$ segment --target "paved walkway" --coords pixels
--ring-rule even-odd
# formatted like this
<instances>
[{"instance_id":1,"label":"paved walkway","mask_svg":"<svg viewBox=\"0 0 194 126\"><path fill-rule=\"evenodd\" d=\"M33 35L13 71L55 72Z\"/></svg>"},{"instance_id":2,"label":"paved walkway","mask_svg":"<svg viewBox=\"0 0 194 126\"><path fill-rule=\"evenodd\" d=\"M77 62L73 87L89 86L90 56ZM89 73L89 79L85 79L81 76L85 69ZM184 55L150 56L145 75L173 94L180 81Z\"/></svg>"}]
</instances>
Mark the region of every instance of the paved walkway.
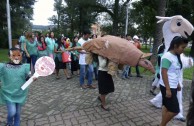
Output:
<instances>
[{"instance_id":1,"label":"paved walkway","mask_svg":"<svg viewBox=\"0 0 194 126\"><path fill-rule=\"evenodd\" d=\"M76 76L69 80L61 77L65 75L62 72L60 80L56 80L54 75L47 77L41 77L31 86L27 103L25 105L22 110L22 122L21 126L157 126L161 119L161 109L157 109L150 104L149 101L153 96L149 94L150 85L153 77L144 76L143 78L132 77L128 80L114 79L115 87L115 92L107 96L107 101L111 110L109 112L103 111L100 107L100 103L97 99L98 93L98 89L86 89L84 90L79 87L79 78ZM183 102L185 114L186 114L188 109L189 88L191 81L185 81L184 98ZM4 126L6 118L6 108L1 106L0 109L0 126ZM185 123L178 121L172 120L168 126L185 126ZM95 80L94 83L98 83Z\"/></svg>"}]
</instances>

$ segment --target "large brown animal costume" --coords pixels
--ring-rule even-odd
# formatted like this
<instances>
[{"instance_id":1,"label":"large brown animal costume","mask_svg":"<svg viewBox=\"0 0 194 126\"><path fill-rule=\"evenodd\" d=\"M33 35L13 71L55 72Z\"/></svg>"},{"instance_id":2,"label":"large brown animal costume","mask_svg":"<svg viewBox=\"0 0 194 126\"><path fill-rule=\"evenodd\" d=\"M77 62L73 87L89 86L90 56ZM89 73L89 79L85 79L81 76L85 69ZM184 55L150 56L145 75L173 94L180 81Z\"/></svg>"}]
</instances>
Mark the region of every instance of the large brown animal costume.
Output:
<instances>
[{"instance_id":1,"label":"large brown animal costume","mask_svg":"<svg viewBox=\"0 0 194 126\"><path fill-rule=\"evenodd\" d=\"M83 49L91 53L87 55L86 61L89 65L93 60L92 53L94 53L98 55L100 55L109 59L108 68L108 73L112 75L116 75L115 74L118 69L118 64L126 64L132 66L140 65L141 66L149 70L153 73L155 72L154 68L151 63L151 62L145 59L146 56L150 56L150 54L146 54L142 52L138 49L131 43L130 44L127 40L117 37L108 35L108 36L101 37L91 40L87 42L83 45Z\"/></svg>"}]
</instances>

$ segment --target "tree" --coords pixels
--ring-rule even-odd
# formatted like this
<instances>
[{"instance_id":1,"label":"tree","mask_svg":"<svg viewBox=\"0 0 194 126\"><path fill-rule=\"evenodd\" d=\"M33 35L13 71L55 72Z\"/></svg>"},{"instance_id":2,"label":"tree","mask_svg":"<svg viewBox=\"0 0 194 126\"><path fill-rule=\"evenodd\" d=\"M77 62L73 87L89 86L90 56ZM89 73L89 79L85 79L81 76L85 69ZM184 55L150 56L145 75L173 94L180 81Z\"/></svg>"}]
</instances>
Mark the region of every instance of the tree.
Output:
<instances>
[{"instance_id":1,"label":"tree","mask_svg":"<svg viewBox=\"0 0 194 126\"><path fill-rule=\"evenodd\" d=\"M30 20L32 19L33 13L33 9L32 5L34 5L35 1L36 0L21 0L17 1L10 1L10 12L11 18L12 34L12 38L18 38L24 30L28 30L31 26ZM1 33L0 40L0 47L7 48L8 46L7 28L7 22L6 5L6 0L2 0L0 6L0 35Z\"/></svg>"},{"instance_id":2,"label":"tree","mask_svg":"<svg viewBox=\"0 0 194 126\"><path fill-rule=\"evenodd\" d=\"M156 61L157 53L157 49L160 44L161 44L163 36L162 33L162 29L163 23L159 23L161 24L157 24L155 28L154 40L153 47L153 51L152 49L153 54L152 58L153 62ZM165 16L166 2L166 0L159 0L158 5L157 15L160 16Z\"/></svg>"},{"instance_id":3,"label":"tree","mask_svg":"<svg viewBox=\"0 0 194 126\"><path fill-rule=\"evenodd\" d=\"M126 5L130 0L127 0L123 2L123 0L106 0L105 2L101 0L92 0L88 1L82 0L64 0L67 5L64 9L63 15L64 14L64 21L70 23L70 26L72 30L71 33L73 33L74 29L80 29L78 30L79 32L83 31L84 28L87 28L91 26L91 23L95 23L96 19L95 19L99 13L105 12L110 15L112 20L113 20L112 34L115 34L115 36L118 32L119 23L122 27L124 23L124 19L125 11L123 11ZM55 17L54 18L53 16L52 21L57 21ZM79 26L75 25L73 24L79 24ZM75 20L74 18L75 16Z\"/></svg>"},{"instance_id":4,"label":"tree","mask_svg":"<svg viewBox=\"0 0 194 126\"><path fill-rule=\"evenodd\" d=\"M132 9L130 9L129 20L130 24L131 22L131 27L137 26L135 27L136 31L133 33L130 34L133 35L135 34L140 36L146 40L149 38L153 38L155 31L156 21L155 17L156 13L157 6L156 8L157 1L155 0L142 0L144 1L140 1L132 3Z\"/></svg>"},{"instance_id":5,"label":"tree","mask_svg":"<svg viewBox=\"0 0 194 126\"><path fill-rule=\"evenodd\" d=\"M106 0L106 2L102 2L98 1L94 4L92 6L92 4L89 6L93 7L94 10L99 13L104 12L105 12L110 15L113 23L112 27L112 31L111 34L115 35L119 33L119 25L124 27L125 17L124 19L125 15L125 11L123 11L130 0Z\"/></svg>"}]
</instances>

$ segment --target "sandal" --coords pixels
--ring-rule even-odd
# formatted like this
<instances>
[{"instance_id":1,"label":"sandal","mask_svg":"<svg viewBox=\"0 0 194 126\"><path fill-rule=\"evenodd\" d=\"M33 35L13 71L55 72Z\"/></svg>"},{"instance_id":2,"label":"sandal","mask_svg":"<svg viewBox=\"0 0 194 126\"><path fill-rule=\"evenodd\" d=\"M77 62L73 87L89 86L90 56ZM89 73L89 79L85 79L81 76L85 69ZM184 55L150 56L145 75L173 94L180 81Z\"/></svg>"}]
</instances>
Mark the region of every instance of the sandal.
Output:
<instances>
[{"instance_id":1,"label":"sandal","mask_svg":"<svg viewBox=\"0 0 194 126\"><path fill-rule=\"evenodd\" d=\"M106 111L110 111L110 109L109 108L105 108L101 103L101 108Z\"/></svg>"}]
</instances>

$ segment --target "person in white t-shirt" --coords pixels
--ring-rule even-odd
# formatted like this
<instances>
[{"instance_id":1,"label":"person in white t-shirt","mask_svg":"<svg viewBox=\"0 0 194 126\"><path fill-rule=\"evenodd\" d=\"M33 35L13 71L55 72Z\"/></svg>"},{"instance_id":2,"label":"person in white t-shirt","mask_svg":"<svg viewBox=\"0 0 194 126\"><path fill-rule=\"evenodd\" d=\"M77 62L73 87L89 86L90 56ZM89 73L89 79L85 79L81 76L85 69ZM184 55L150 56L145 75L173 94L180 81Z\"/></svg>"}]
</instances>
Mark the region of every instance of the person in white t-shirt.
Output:
<instances>
[{"instance_id":1,"label":"person in white t-shirt","mask_svg":"<svg viewBox=\"0 0 194 126\"><path fill-rule=\"evenodd\" d=\"M177 98L177 91L180 91L181 89L179 79L181 75L182 63L180 58L180 54L183 53L184 50L188 43L188 41L187 39L180 36L175 36L177 37L174 37L168 50L168 52L164 53L161 60L160 77L161 77L159 81L160 85L160 89L162 94L162 101L163 105L162 112L162 120L160 124L160 126L166 126L169 121L180 112L178 99Z\"/></svg>"},{"instance_id":2,"label":"person in white t-shirt","mask_svg":"<svg viewBox=\"0 0 194 126\"><path fill-rule=\"evenodd\" d=\"M86 60L85 62L87 52L84 50L79 51L80 54L79 55L80 73L80 85L82 89L90 88L94 89L96 88L93 84L92 86L93 76L93 65L91 64L86 64ZM91 33L89 30L84 30L83 35L83 37L78 40L78 46L81 46L86 42L90 40L89 38ZM85 76L85 74L88 81L88 82L86 85L84 82ZM87 73L86 75L86 71L87 69Z\"/></svg>"},{"instance_id":3,"label":"person in white t-shirt","mask_svg":"<svg viewBox=\"0 0 194 126\"><path fill-rule=\"evenodd\" d=\"M182 63L183 68L181 69L181 73L179 79L179 83L181 87L181 91L178 91L177 94L177 98L178 98L180 113L179 111L178 115L177 115L173 118L181 121L184 122L186 121L186 120L183 114L183 105L182 101L183 97L182 99L183 82L183 70L187 68L189 68L193 66L193 61L191 57L187 57L182 53L180 56ZM161 108L162 106L162 95L160 91L154 98L150 100L151 104L157 108Z\"/></svg>"}]
</instances>

